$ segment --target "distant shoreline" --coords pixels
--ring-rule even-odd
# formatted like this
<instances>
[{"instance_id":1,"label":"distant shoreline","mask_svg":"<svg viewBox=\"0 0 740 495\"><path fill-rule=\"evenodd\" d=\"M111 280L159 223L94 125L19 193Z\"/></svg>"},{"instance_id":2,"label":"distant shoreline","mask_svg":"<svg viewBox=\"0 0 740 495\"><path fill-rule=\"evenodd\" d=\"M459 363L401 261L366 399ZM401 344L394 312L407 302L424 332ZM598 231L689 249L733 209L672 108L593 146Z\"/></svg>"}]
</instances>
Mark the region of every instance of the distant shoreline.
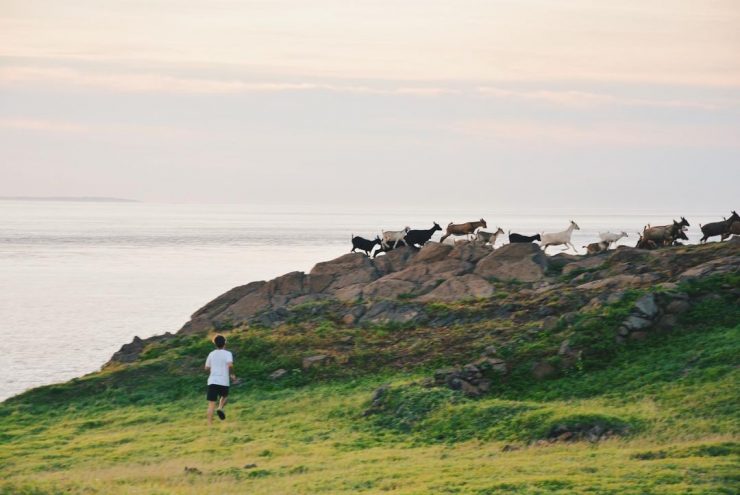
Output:
<instances>
[{"instance_id":1,"label":"distant shoreline","mask_svg":"<svg viewBox=\"0 0 740 495\"><path fill-rule=\"evenodd\" d=\"M138 200L109 197L96 197L92 196L88 197L48 197L40 196L42 197L26 196L0 196L0 201L23 201L46 202L105 202L130 203L139 202Z\"/></svg>"}]
</instances>

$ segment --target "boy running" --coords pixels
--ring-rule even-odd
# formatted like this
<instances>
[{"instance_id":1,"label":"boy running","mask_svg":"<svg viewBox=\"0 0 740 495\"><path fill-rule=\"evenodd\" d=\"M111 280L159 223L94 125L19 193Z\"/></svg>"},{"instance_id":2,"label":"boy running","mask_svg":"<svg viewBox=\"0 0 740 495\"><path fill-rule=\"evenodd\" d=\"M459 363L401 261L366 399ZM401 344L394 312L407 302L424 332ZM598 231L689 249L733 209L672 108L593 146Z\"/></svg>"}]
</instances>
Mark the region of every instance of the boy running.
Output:
<instances>
[{"instance_id":1,"label":"boy running","mask_svg":"<svg viewBox=\"0 0 740 495\"><path fill-rule=\"evenodd\" d=\"M207 419L209 426L212 422L214 408L218 416L221 420L225 420L225 415L224 408L228 400L229 388L230 383L229 378L236 379L232 371L233 365L233 357L231 352L224 349L226 340L222 335L217 335L213 341L217 349L212 351L208 356L205 363L205 370L210 372L208 380L207 397L208 402ZM216 401L219 400L218 409L216 409Z\"/></svg>"}]
</instances>

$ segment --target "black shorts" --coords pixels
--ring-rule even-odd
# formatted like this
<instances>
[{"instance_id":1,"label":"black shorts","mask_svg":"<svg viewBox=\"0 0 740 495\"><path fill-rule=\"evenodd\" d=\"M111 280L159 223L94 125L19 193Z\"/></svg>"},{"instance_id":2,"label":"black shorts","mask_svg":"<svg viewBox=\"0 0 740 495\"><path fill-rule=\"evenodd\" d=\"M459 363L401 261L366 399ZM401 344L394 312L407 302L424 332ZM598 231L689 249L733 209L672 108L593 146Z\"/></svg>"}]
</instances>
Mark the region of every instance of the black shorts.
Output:
<instances>
[{"instance_id":1,"label":"black shorts","mask_svg":"<svg viewBox=\"0 0 740 495\"><path fill-rule=\"evenodd\" d=\"M212 384L207 386L207 401L217 401L219 397L224 397L224 398L228 397L229 391L229 386L225 386L221 385Z\"/></svg>"}]
</instances>

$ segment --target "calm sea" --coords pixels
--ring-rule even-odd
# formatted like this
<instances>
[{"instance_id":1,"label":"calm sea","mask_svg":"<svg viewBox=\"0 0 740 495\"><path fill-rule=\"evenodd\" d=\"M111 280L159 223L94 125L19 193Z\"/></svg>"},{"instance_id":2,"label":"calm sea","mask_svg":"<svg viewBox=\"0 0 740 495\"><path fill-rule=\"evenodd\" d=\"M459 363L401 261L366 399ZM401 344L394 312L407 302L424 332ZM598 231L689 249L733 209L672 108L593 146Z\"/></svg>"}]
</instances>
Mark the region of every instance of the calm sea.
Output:
<instances>
[{"instance_id":1,"label":"calm sea","mask_svg":"<svg viewBox=\"0 0 740 495\"><path fill-rule=\"evenodd\" d=\"M626 243L635 244L635 233L647 223L669 223L671 216L664 212L638 212L625 215L573 210L561 213L512 212L442 209L438 211L389 210L348 211L339 208L79 202L0 201L0 367L4 373L0 385L0 401L33 386L58 382L98 370L119 347L137 335L141 337L178 330L191 313L226 290L251 281L270 278L292 270L308 270L317 262L327 260L349 251L351 233L371 237L381 229L428 228L434 219L441 224L486 218L492 231L497 226L526 234L564 229L571 217L582 227L573 237L577 248L595 240L598 230L627 231L631 236ZM684 213L692 223L690 236L693 243L699 238L698 224L717 219L718 215Z\"/></svg>"}]
</instances>

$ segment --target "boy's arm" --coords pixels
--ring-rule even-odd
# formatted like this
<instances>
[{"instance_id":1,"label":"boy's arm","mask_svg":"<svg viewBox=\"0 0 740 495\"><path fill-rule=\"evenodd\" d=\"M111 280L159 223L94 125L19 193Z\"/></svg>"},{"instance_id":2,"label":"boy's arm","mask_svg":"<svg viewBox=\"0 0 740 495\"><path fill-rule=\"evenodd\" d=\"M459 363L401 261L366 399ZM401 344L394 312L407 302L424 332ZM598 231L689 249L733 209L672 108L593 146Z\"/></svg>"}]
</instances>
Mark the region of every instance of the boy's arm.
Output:
<instances>
[{"instance_id":1,"label":"boy's arm","mask_svg":"<svg viewBox=\"0 0 740 495\"><path fill-rule=\"evenodd\" d=\"M235 381L237 380L236 376L234 372L233 365L233 361L226 363L228 364L228 368L231 379Z\"/></svg>"},{"instance_id":2,"label":"boy's arm","mask_svg":"<svg viewBox=\"0 0 740 495\"><path fill-rule=\"evenodd\" d=\"M210 371L211 364L210 361L211 358L210 353L206 360L204 369L207 371Z\"/></svg>"}]
</instances>

